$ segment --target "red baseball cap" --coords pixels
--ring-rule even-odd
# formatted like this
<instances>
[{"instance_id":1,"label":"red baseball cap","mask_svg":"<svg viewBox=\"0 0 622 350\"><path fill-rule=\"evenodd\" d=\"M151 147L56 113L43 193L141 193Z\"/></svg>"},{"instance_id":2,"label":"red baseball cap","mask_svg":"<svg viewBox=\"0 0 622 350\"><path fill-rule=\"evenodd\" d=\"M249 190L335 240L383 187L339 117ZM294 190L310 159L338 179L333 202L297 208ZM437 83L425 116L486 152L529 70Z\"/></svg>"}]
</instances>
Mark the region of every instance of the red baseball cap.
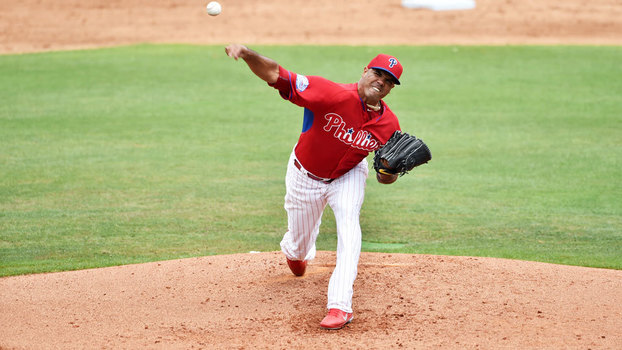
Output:
<instances>
[{"instance_id":1,"label":"red baseball cap","mask_svg":"<svg viewBox=\"0 0 622 350\"><path fill-rule=\"evenodd\" d=\"M382 70L387 72L392 75L395 79L398 86L400 83L399 79L402 73L403 68L400 62L394 57L389 55L383 54L378 54L375 58L371 60L367 67L370 68Z\"/></svg>"}]
</instances>

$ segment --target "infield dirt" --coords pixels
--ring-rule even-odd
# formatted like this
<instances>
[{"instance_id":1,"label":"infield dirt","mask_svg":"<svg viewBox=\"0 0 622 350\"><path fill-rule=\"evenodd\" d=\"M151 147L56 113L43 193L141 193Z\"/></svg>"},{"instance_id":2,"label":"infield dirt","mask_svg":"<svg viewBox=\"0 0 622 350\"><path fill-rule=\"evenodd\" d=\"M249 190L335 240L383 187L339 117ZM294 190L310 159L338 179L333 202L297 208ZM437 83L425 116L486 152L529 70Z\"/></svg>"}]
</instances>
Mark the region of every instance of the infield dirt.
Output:
<instances>
[{"instance_id":1,"label":"infield dirt","mask_svg":"<svg viewBox=\"0 0 622 350\"><path fill-rule=\"evenodd\" d=\"M400 44L622 44L622 6L619 0L596 0L587 2L576 0L476 0L476 9L463 11L442 11L438 12L402 8L400 0L352 0L346 1L318 0L222 1L223 13L215 17L208 16L205 8L207 1L190 0L22 0L18 1L0 0L0 52L8 53L87 48L149 42L164 43L225 44L231 42L251 44L354 44L367 45Z\"/></svg>"},{"instance_id":2,"label":"infield dirt","mask_svg":"<svg viewBox=\"0 0 622 350\"><path fill-rule=\"evenodd\" d=\"M0 349L182 349L217 348L256 349L359 348L550 349L622 349L622 271L487 258L367 253L362 254L354 296L355 320L342 331L324 331L317 326L324 315L328 279L335 261L333 252L320 252L302 279L291 275L280 252L266 252L168 261L80 271L0 278ZM223 14L212 18L205 13L206 2L170 0L24 0L20 1L0 0L0 52L4 54L103 47L138 43L255 44L448 44L463 45L496 44L563 44L622 45L622 5L619 0L561 1L478 0L475 10L438 12L403 9L398 1L275 0L258 2L222 1Z\"/></svg>"}]
</instances>

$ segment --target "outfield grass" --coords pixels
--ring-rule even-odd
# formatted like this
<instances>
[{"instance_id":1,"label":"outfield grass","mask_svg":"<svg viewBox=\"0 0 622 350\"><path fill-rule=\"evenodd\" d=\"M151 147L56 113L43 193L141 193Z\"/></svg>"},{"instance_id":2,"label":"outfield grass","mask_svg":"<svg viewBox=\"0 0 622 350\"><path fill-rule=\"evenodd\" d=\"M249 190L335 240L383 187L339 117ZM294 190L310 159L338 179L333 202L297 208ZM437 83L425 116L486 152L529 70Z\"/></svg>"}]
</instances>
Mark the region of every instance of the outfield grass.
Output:
<instances>
[{"instance_id":1,"label":"outfield grass","mask_svg":"<svg viewBox=\"0 0 622 350\"><path fill-rule=\"evenodd\" d=\"M65 270L237 252L276 250L287 223L283 205L285 163L301 129L302 109L284 101L240 63L227 58L221 46L145 45L95 50L0 56L0 257L0 276ZM370 178L361 217L365 251L486 256L622 269L622 184L620 170L622 147L622 47L447 47L305 47L265 46L256 49L301 74L322 75L338 82L356 82L366 62L380 50L398 56L405 68L401 84L386 100L400 118L403 129L424 139L433 151L433 161L390 185L380 185ZM326 211L317 249L334 251L336 242L333 213Z\"/></svg>"}]
</instances>

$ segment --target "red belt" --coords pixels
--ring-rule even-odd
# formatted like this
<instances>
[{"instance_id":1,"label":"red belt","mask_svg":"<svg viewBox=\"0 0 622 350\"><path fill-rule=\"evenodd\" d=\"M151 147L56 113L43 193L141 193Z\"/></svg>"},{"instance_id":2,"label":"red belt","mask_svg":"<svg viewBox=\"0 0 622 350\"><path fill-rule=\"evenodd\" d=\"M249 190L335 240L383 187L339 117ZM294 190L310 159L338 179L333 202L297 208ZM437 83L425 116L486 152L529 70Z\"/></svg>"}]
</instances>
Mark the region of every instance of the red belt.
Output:
<instances>
[{"instance_id":1,"label":"red belt","mask_svg":"<svg viewBox=\"0 0 622 350\"><path fill-rule=\"evenodd\" d=\"M334 181L334 179L329 179L318 177L310 173L303 170L301 164L296 160L298 159L294 159L294 164L298 170L299 169L301 171L306 172L306 175L310 178L314 180L322 182L328 184Z\"/></svg>"}]
</instances>

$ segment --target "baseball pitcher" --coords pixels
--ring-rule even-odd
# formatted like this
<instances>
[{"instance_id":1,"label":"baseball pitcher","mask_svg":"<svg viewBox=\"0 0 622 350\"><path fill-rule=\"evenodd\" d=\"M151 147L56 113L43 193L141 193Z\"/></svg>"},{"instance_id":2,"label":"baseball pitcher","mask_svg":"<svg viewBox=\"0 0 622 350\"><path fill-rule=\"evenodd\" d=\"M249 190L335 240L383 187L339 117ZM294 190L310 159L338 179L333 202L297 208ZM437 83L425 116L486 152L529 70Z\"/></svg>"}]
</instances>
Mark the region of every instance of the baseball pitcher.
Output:
<instances>
[{"instance_id":1,"label":"baseball pitcher","mask_svg":"<svg viewBox=\"0 0 622 350\"><path fill-rule=\"evenodd\" d=\"M286 69L273 60L239 44L230 44L225 49L226 54L236 60L243 59L253 73L277 90L282 98L303 108L302 132L290 155L286 175L286 186L285 207L288 217L288 228L280 244L289 267L296 276L304 275L308 260L314 259L316 252L315 243L318 235L323 212L327 204L332 208L336 221L338 240L336 255L336 265L329 282L327 300L328 315L319 324L324 329L340 329L353 320L352 300L353 286L356 276L362 241L359 219L368 173L368 165L366 159L370 152L384 149L390 156L379 157L374 166L377 180L388 185L416 165L411 161L394 160L405 152L422 151L422 147L404 146L405 141L398 142L398 149L390 152L383 146L395 135L402 135L397 117L383 100L399 82L403 67L396 57L380 53L365 66L358 82L349 84L336 83L319 76L305 76ZM430 159L428 154L417 157L420 165Z\"/></svg>"}]
</instances>

